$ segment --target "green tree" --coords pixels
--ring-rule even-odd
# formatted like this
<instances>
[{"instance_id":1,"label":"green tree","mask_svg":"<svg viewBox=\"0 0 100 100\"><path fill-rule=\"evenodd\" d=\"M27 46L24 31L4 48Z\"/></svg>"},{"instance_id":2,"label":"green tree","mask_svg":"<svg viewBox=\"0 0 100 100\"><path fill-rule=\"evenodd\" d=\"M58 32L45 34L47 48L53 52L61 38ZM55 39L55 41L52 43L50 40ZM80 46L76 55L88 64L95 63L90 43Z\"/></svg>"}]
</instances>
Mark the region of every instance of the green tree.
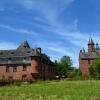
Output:
<instances>
[{"instance_id":1,"label":"green tree","mask_svg":"<svg viewBox=\"0 0 100 100\"><path fill-rule=\"evenodd\" d=\"M71 68L72 66L72 61L69 56L63 56L60 60L61 63L68 69L73 69Z\"/></svg>"},{"instance_id":2,"label":"green tree","mask_svg":"<svg viewBox=\"0 0 100 100\"><path fill-rule=\"evenodd\" d=\"M5 81L6 79L5 75L2 75L2 81Z\"/></svg>"},{"instance_id":3,"label":"green tree","mask_svg":"<svg viewBox=\"0 0 100 100\"><path fill-rule=\"evenodd\" d=\"M61 61L55 61L55 66L54 64L55 68L54 66L55 72L55 74L58 76L63 77L67 76L68 72L68 70L73 69L71 68L72 64L72 61L69 56L64 56L59 60Z\"/></svg>"},{"instance_id":4,"label":"green tree","mask_svg":"<svg viewBox=\"0 0 100 100\"><path fill-rule=\"evenodd\" d=\"M55 72L56 75L61 77L66 75L67 73L67 71L65 70L67 70L65 66L61 63L59 62L55 62L55 68L54 66Z\"/></svg>"},{"instance_id":5,"label":"green tree","mask_svg":"<svg viewBox=\"0 0 100 100\"><path fill-rule=\"evenodd\" d=\"M92 65L91 64L90 71L90 75L94 78L100 79L100 58L96 58Z\"/></svg>"}]
</instances>

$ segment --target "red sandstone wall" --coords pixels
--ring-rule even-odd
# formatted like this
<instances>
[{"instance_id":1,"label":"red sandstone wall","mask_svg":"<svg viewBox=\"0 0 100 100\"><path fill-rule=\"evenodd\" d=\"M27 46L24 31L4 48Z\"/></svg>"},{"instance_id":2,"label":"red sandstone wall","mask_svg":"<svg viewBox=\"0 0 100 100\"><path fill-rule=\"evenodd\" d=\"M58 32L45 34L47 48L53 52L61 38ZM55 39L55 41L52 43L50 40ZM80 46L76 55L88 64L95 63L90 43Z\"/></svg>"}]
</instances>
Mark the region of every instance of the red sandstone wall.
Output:
<instances>
[{"instance_id":1,"label":"red sandstone wall","mask_svg":"<svg viewBox=\"0 0 100 100\"><path fill-rule=\"evenodd\" d=\"M53 79L54 76L53 67L52 65L48 65L47 69L48 67L47 71L48 70L47 76L52 79Z\"/></svg>"},{"instance_id":2,"label":"red sandstone wall","mask_svg":"<svg viewBox=\"0 0 100 100\"><path fill-rule=\"evenodd\" d=\"M54 66L46 64L44 65L45 67L45 79L53 79L54 76L53 67Z\"/></svg>"},{"instance_id":3,"label":"red sandstone wall","mask_svg":"<svg viewBox=\"0 0 100 100\"><path fill-rule=\"evenodd\" d=\"M48 79L52 79L54 76L54 74L52 66L47 64L42 64L42 69L40 69L41 65L41 64L40 60L32 60L31 64L29 65L27 65L27 70L25 71L23 71L23 66L19 66L18 64L17 69L17 71L15 72L13 72L13 65L10 66L9 71L10 72L6 72L6 65L4 65L0 66L0 81L4 75L6 79L9 80L11 76L12 77L13 77L14 80L22 80L23 78L22 76L24 75L25 76L24 79L28 80L33 79L31 80L38 79L45 79L43 78Z\"/></svg>"},{"instance_id":4,"label":"red sandstone wall","mask_svg":"<svg viewBox=\"0 0 100 100\"><path fill-rule=\"evenodd\" d=\"M79 63L80 69L82 73L82 75L89 75L89 69L90 65L88 64L88 60L79 60Z\"/></svg>"},{"instance_id":5,"label":"red sandstone wall","mask_svg":"<svg viewBox=\"0 0 100 100\"><path fill-rule=\"evenodd\" d=\"M89 69L90 65L94 62L94 60L90 60L90 63L88 63L88 60L79 60L79 63L80 69L82 73L82 75L89 75Z\"/></svg>"},{"instance_id":6,"label":"red sandstone wall","mask_svg":"<svg viewBox=\"0 0 100 100\"><path fill-rule=\"evenodd\" d=\"M2 79L2 76L5 76L6 79L10 79L8 78L13 77L14 80L22 80L22 78L23 74L25 77L26 74L26 77L23 78L26 79L34 79L31 74L32 73L36 74L34 73L38 74L38 69L37 71L38 63L36 60L33 60L31 65L27 65L27 70L25 71L23 71L23 66L17 66L17 71L15 72L13 72L13 64L11 67L10 65L9 72L6 72L6 65L0 66L0 79Z\"/></svg>"},{"instance_id":7,"label":"red sandstone wall","mask_svg":"<svg viewBox=\"0 0 100 100\"><path fill-rule=\"evenodd\" d=\"M95 50L94 45L88 45L88 52L94 52Z\"/></svg>"}]
</instances>

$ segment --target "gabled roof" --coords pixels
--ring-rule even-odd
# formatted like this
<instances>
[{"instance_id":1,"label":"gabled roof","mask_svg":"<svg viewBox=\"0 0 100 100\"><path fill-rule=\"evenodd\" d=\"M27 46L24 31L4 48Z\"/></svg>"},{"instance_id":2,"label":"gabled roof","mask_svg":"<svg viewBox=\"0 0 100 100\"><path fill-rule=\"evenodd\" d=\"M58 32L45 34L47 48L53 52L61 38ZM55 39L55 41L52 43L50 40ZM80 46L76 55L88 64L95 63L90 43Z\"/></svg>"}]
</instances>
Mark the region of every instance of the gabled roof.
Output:
<instances>
[{"instance_id":1,"label":"gabled roof","mask_svg":"<svg viewBox=\"0 0 100 100\"><path fill-rule=\"evenodd\" d=\"M17 49L13 50L0 50L0 64L30 64L31 62L31 58L34 57L39 56L37 57L41 56L43 59L48 60L50 61L49 57L47 55L43 54L40 52L39 53L39 49L42 49L40 48L32 49L29 45L27 41L24 41Z\"/></svg>"},{"instance_id":2,"label":"gabled roof","mask_svg":"<svg viewBox=\"0 0 100 100\"><path fill-rule=\"evenodd\" d=\"M30 47L27 41L24 41L17 49L19 50L30 49Z\"/></svg>"},{"instance_id":3,"label":"gabled roof","mask_svg":"<svg viewBox=\"0 0 100 100\"><path fill-rule=\"evenodd\" d=\"M37 55L34 49L30 48L30 47L27 41L24 41L17 49L13 50L0 50L0 58L4 57L2 58L13 57L20 57L29 56L33 56Z\"/></svg>"},{"instance_id":4,"label":"gabled roof","mask_svg":"<svg viewBox=\"0 0 100 100\"><path fill-rule=\"evenodd\" d=\"M0 50L0 64L8 64L9 62L9 58L11 60L10 63L11 65L12 63L15 64L22 63L20 64L26 63L31 61L30 57L31 58L33 56L38 56L42 55L38 53L40 52L38 52L34 49L30 48L30 47L27 41L24 41L17 49L13 50ZM25 57L26 61L24 61L24 59Z\"/></svg>"}]
</instances>

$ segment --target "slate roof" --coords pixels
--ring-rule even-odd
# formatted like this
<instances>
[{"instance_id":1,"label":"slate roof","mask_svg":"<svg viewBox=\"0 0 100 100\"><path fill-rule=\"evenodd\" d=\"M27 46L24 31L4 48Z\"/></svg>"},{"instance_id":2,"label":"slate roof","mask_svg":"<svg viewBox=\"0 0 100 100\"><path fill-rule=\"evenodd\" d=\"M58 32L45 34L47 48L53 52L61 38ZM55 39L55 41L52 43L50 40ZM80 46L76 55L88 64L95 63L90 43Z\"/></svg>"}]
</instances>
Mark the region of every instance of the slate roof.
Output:
<instances>
[{"instance_id":1,"label":"slate roof","mask_svg":"<svg viewBox=\"0 0 100 100\"><path fill-rule=\"evenodd\" d=\"M94 42L92 38L93 37L90 37L88 43L88 45L90 45L94 46L95 50L94 52L85 52L85 51L84 47L81 51L80 49L79 59L86 59L86 60L90 59L94 59L98 57L100 57L100 48L98 43L94 44Z\"/></svg>"},{"instance_id":2,"label":"slate roof","mask_svg":"<svg viewBox=\"0 0 100 100\"><path fill-rule=\"evenodd\" d=\"M31 63L31 57L34 56L32 57L36 56L40 56L41 55L47 58L48 57L44 55L39 53L36 49L34 49L30 48L30 47L27 41L24 41L17 49L13 50L0 50L0 64L24 64Z\"/></svg>"},{"instance_id":3,"label":"slate roof","mask_svg":"<svg viewBox=\"0 0 100 100\"><path fill-rule=\"evenodd\" d=\"M30 49L30 47L27 41L25 41L16 49L21 50L25 50L25 48L28 49Z\"/></svg>"},{"instance_id":4,"label":"slate roof","mask_svg":"<svg viewBox=\"0 0 100 100\"><path fill-rule=\"evenodd\" d=\"M100 50L95 50L97 51L93 52L88 53L90 52L85 52L79 55L79 58L82 59L94 59L98 57L100 57Z\"/></svg>"}]
</instances>

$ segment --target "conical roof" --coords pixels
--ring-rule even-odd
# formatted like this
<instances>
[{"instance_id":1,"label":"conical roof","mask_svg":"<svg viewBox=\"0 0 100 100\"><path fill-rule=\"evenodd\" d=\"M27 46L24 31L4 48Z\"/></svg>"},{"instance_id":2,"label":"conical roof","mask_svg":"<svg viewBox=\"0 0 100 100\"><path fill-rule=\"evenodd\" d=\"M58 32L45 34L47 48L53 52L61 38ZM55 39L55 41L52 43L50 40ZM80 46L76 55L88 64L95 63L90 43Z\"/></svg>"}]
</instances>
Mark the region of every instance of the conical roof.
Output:
<instances>
[{"instance_id":1,"label":"conical roof","mask_svg":"<svg viewBox=\"0 0 100 100\"><path fill-rule=\"evenodd\" d=\"M100 44L96 43L96 50L99 50L100 48L99 49L99 45Z\"/></svg>"},{"instance_id":2,"label":"conical roof","mask_svg":"<svg viewBox=\"0 0 100 100\"><path fill-rule=\"evenodd\" d=\"M85 53L85 49L83 47L82 51Z\"/></svg>"},{"instance_id":3,"label":"conical roof","mask_svg":"<svg viewBox=\"0 0 100 100\"><path fill-rule=\"evenodd\" d=\"M94 43L92 37L90 37L89 40L88 44L93 44L94 46Z\"/></svg>"}]
</instances>

